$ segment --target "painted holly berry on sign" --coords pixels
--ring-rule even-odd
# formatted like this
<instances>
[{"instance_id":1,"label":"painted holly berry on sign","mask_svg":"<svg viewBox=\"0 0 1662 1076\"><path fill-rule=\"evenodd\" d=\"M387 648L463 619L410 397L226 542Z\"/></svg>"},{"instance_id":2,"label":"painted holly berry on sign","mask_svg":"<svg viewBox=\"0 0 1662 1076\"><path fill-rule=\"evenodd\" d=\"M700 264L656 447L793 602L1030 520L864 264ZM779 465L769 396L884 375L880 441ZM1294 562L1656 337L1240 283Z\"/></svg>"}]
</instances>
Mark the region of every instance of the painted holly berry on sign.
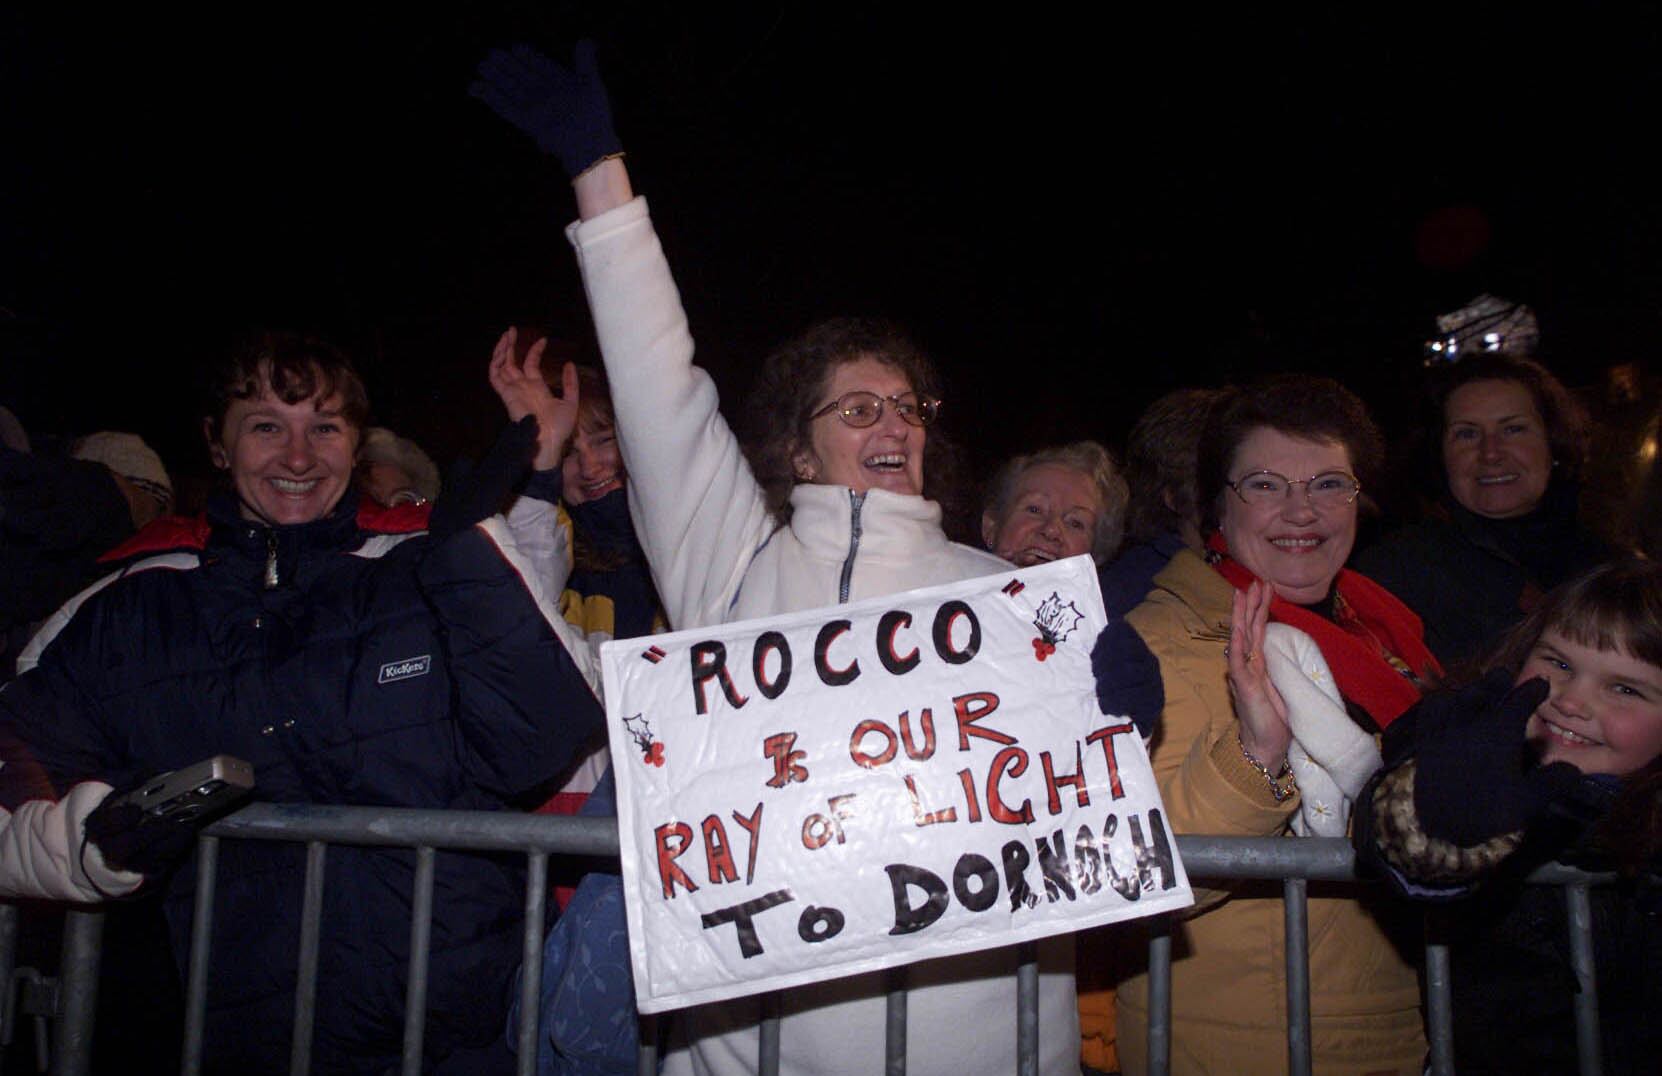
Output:
<instances>
[{"instance_id":1,"label":"painted holly berry on sign","mask_svg":"<svg viewBox=\"0 0 1662 1076\"><path fill-rule=\"evenodd\" d=\"M632 716L624 718L624 725L636 745L641 749L644 762L649 765L660 767L665 764L665 748L663 743L654 739L650 725L642 714L638 713Z\"/></svg>"},{"instance_id":2,"label":"painted holly berry on sign","mask_svg":"<svg viewBox=\"0 0 1662 1076\"><path fill-rule=\"evenodd\" d=\"M1032 640L1036 660L1042 662L1055 652L1057 644L1067 639L1083 619L1083 615L1072 600L1063 603L1058 593L1054 592L1038 608L1033 622L1040 636Z\"/></svg>"}]
</instances>

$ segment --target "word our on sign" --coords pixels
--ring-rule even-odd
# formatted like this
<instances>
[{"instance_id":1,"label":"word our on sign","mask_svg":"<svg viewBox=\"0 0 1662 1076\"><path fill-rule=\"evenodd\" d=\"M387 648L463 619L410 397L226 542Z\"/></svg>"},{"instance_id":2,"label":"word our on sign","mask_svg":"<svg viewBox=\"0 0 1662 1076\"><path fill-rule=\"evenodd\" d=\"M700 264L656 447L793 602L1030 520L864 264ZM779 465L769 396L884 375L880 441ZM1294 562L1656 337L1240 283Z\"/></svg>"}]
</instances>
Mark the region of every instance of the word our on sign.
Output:
<instances>
[{"instance_id":1,"label":"word our on sign","mask_svg":"<svg viewBox=\"0 0 1662 1076\"><path fill-rule=\"evenodd\" d=\"M1024 941L1188 906L1193 899L1142 743L1128 718L1099 712L1089 653L1106 620L1091 561L1080 558L841 606L606 644L602 649L611 751L618 783L620 834L631 951L639 1008L649 1013Z\"/></svg>"}]
</instances>

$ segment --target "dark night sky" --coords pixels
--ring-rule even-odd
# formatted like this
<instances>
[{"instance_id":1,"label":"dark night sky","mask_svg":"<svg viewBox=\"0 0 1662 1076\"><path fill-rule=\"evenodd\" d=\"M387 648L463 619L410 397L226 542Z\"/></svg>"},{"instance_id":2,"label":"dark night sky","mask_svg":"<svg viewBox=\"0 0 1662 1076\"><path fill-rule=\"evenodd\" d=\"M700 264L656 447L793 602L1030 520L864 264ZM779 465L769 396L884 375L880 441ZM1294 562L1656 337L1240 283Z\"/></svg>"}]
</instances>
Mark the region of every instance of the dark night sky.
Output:
<instances>
[{"instance_id":1,"label":"dark night sky","mask_svg":"<svg viewBox=\"0 0 1662 1076\"><path fill-rule=\"evenodd\" d=\"M1117 446L1135 413L1160 391L1278 367L1337 373L1388 415L1399 405L1433 316L1486 287L1533 303L1541 314L1549 361L1576 382L1615 360L1648 359L1662 318L1662 188L1655 168L1662 17L1654 8L1541 16L1498 5L1434 18L1391 5L1309 16L1092 13L1030 5L942 22L855 5L782 4L711 16L703 5L485 4L424 16L264 5L196 17L6 11L0 24L0 398L36 430L137 429L179 469L203 469L191 419L201 364L253 324L324 329L361 357L379 417L447 459L488 440L497 416L482 375L494 335L509 322L537 323L591 347L563 225L574 211L562 180L531 146L464 93L483 48L521 38L564 50L579 33L596 35L638 188L651 198L701 345L733 412L757 356L815 318L839 312L884 312L910 325L947 369L950 416L980 464L1037 442L1092 435Z\"/></svg>"}]
</instances>

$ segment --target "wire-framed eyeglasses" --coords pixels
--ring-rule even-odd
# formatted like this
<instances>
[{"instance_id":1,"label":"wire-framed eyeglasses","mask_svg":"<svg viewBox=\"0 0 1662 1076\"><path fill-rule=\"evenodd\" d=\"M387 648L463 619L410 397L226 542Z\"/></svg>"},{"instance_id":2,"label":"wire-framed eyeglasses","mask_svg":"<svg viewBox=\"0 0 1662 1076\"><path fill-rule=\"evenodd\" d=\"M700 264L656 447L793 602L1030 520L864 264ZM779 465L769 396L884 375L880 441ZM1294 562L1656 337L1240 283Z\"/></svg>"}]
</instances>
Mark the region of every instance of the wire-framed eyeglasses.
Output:
<instances>
[{"instance_id":1,"label":"wire-framed eyeglasses","mask_svg":"<svg viewBox=\"0 0 1662 1076\"><path fill-rule=\"evenodd\" d=\"M1250 473L1235 481L1226 483L1245 504L1256 506L1278 503L1287 497L1294 486L1304 484L1309 502L1317 508L1334 509L1343 507L1355 502L1361 490L1361 484L1355 476L1347 472L1337 470L1325 472L1302 480L1294 480L1273 471L1261 470Z\"/></svg>"},{"instance_id":2,"label":"wire-framed eyeglasses","mask_svg":"<svg viewBox=\"0 0 1662 1076\"><path fill-rule=\"evenodd\" d=\"M810 422L835 411L844 423L853 428L865 428L876 424L881 418L886 404L892 404L900 418L910 425L920 427L929 425L936 419L942 401L913 391L884 397L868 391L850 391L809 416Z\"/></svg>"}]
</instances>

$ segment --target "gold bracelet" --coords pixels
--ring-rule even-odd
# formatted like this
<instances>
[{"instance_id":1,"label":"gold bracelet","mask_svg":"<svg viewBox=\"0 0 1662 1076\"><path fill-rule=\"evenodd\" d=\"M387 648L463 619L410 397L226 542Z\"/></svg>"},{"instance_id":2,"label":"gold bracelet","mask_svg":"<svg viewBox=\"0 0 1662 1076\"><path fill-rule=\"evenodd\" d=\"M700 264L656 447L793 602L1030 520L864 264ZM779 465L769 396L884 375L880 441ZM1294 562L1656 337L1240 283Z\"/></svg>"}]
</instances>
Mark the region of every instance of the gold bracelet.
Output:
<instances>
[{"instance_id":1,"label":"gold bracelet","mask_svg":"<svg viewBox=\"0 0 1662 1076\"><path fill-rule=\"evenodd\" d=\"M609 153L598 158L586 167L570 181L574 184L593 171L608 161L621 159L626 155L622 150L617 152Z\"/></svg>"},{"instance_id":2,"label":"gold bracelet","mask_svg":"<svg viewBox=\"0 0 1662 1076\"><path fill-rule=\"evenodd\" d=\"M1276 803L1284 802L1299 790L1289 761L1284 760L1278 773L1274 774L1247 750L1238 731L1237 742L1247 763L1265 778Z\"/></svg>"}]
</instances>

